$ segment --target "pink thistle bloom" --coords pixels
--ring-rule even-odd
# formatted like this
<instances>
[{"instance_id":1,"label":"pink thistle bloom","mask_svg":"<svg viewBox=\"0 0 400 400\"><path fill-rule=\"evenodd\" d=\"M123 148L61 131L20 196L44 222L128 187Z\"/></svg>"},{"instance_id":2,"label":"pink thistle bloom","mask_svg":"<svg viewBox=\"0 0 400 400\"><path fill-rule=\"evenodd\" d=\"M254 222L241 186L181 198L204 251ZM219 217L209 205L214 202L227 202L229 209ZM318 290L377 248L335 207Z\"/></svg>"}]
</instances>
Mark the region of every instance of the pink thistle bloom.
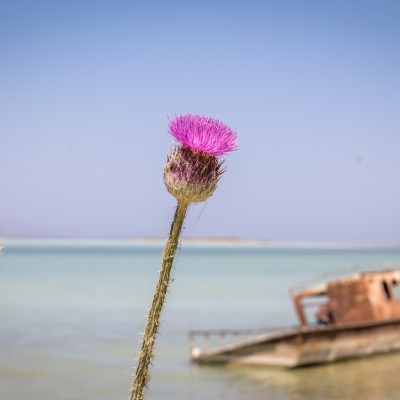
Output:
<instances>
[{"instance_id":1,"label":"pink thistle bloom","mask_svg":"<svg viewBox=\"0 0 400 400\"><path fill-rule=\"evenodd\" d=\"M187 146L193 150L209 154L213 156L218 157L228 152L236 150L238 147L236 132L223 123L217 120L203 116L187 114L187 115L179 116L169 121L168 125L170 134L178 140L183 146Z\"/></svg>"}]
</instances>

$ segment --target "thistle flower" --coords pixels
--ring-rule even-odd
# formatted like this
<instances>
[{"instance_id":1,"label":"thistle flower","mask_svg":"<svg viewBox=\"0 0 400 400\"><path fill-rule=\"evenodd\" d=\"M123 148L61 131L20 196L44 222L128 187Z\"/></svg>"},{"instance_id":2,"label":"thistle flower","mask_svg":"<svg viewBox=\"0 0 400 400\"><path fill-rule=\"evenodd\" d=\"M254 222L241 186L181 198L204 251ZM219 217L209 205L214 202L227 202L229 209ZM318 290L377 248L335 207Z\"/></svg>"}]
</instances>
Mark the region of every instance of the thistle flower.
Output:
<instances>
[{"instance_id":1,"label":"thistle flower","mask_svg":"<svg viewBox=\"0 0 400 400\"><path fill-rule=\"evenodd\" d=\"M237 141L237 134L231 128L219 121L208 117L188 114L189 115L179 116L174 119L169 121L169 133L177 139L182 145L191 148L194 152L198 151L209 154L213 156L218 157L228 152L236 150L238 146Z\"/></svg>"},{"instance_id":2,"label":"thistle flower","mask_svg":"<svg viewBox=\"0 0 400 400\"><path fill-rule=\"evenodd\" d=\"M187 209L191 203L204 201L212 195L222 174L226 170L221 168L223 161L219 157L226 153L237 149L237 137L235 132L226 125L216 120L202 116L192 115L184 115L169 121L169 131L178 141L176 148L168 155L166 164L164 168L164 181L168 191L176 198L178 202L168 238L162 256L162 265L158 282L149 314L145 332L143 338L130 398L132 400L143 400L143 391L149 380L148 370L153 354L153 348L160 321L160 316L168 289L173 262Z\"/></svg>"},{"instance_id":3,"label":"thistle flower","mask_svg":"<svg viewBox=\"0 0 400 400\"><path fill-rule=\"evenodd\" d=\"M168 191L179 201L189 203L202 202L211 196L216 188L219 178L225 170L221 168L223 162L216 157L237 149L237 134L226 125L216 120L202 116L192 115L184 115L169 121L169 131L180 143L176 149L169 155L164 170L164 181Z\"/></svg>"}]
</instances>

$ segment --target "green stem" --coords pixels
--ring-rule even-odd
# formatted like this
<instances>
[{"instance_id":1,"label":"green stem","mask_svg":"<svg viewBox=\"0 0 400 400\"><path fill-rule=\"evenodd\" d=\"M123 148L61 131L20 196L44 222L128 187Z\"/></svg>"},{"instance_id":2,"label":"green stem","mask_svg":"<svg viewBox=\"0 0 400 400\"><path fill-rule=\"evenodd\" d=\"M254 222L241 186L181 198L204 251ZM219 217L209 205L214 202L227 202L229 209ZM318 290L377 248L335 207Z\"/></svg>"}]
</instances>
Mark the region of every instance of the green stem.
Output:
<instances>
[{"instance_id":1,"label":"green stem","mask_svg":"<svg viewBox=\"0 0 400 400\"><path fill-rule=\"evenodd\" d=\"M160 321L160 317L163 306L170 281L171 271L184 219L189 205L185 203L178 202L168 238L162 256L162 266L160 272L159 279L153 299L144 335L143 336L141 352L139 352L138 363L132 387L130 400L144 400L143 389L147 386L149 379L149 367L153 354L153 349Z\"/></svg>"}]
</instances>

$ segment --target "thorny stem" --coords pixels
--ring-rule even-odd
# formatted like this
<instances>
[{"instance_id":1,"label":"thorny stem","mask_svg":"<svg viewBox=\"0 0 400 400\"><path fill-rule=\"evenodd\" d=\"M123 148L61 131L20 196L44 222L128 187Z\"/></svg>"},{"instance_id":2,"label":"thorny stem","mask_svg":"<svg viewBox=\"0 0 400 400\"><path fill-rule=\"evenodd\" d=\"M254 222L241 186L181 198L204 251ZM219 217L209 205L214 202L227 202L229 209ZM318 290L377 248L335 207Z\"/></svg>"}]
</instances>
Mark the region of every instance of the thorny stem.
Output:
<instances>
[{"instance_id":1,"label":"thorny stem","mask_svg":"<svg viewBox=\"0 0 400 400\"><path fill-rule=\"evenodd\" d=\"M178 202L168 238L162 256L162 266L160 272L159 279L153 299L144 335L142 341L142 347L139 353L138 362L131 391L131 395L130 400L144 400L143 390L147 387L149 379L149 367L153 354L153 349L160 321L160 316L164 303L170 281L171 271L183 223L189 204L178 201Z\"/></svg>"}]
</instances>

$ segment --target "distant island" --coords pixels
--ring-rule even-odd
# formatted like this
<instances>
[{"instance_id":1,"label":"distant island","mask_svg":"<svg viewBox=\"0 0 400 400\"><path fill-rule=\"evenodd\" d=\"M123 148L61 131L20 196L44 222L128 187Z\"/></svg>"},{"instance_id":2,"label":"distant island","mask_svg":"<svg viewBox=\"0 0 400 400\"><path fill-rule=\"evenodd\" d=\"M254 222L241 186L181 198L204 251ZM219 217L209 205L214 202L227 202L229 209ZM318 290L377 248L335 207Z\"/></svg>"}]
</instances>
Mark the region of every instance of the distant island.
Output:
<instances>
[{"instance_id":1,"label":"distant island","mask_svg":"<svg viewBox=\"0 0 400 400\"><path fill-rule=\"evenodd\" d=\"M183 237L181 241L183 246L195 247L199 246L222 247L266 248L289 249L391 249L400 249L400 243L370 242L340 242L296 241L280 241L265 239L258 239L234 237L206 236L204 237ZM166 237L143 237L121 238L69 238L53 237L49 238L29 237L0 237L0 246L15 245L41 246L45 245L64 246L124 246L124 247L131 246L164 246Z\"/></svg>"}]
</instances>

